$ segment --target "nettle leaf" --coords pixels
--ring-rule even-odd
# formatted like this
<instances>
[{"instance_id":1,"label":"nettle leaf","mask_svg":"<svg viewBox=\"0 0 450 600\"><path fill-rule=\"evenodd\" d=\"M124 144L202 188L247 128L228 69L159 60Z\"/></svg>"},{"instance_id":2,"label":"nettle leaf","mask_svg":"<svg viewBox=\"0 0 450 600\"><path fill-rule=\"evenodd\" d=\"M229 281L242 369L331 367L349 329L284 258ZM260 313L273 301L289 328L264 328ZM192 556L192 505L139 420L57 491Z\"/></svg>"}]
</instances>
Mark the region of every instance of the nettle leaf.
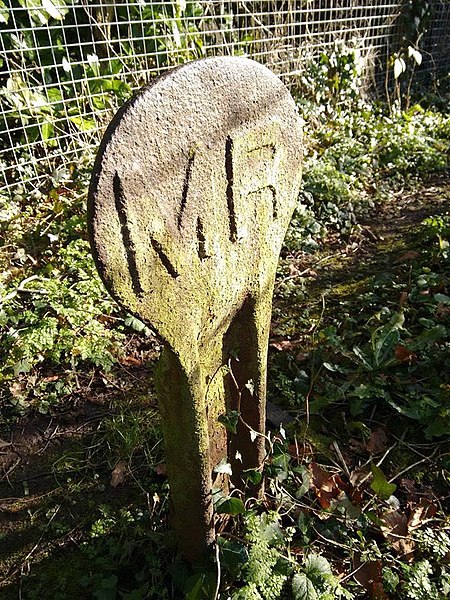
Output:
<instances>
[{"instance_id":1,"label":"nettle leaf","mask_svg":"<svg viewBox=\"0 0 450 600\"><path fill-rule=\"evenodd\" d=\"M370 486L377 496L382 500L388 500L390 496L392 496L397 488L397 486L388 482L384 474L379 467L372 463L371 468L373 476L373 480Z\"/></svg>"},{"instance_id":2,"label":"nettle leaf","mask_svg":"<svg viewBox=\"0 0 450 600\"><path fill-rule=\"evenodd\" d=\"M41 131L43 140L46 141L53 137L54 135L54 127L52 123L48 121L41 123Z\"/></svg>"},{"instance_id":3,"label":"nettle leaf","mask_svg":"<svg viewBox=\"0 0 450 600\"><path fill-rule=\"evenodd\" d=\"M293 576L292 584L293 600L318 600L319 596L311 580L304 573L300 573Z\"/></svg>"},{"instance_id":4,"label":"nettle leaf","mask_svg":"<svg viewBox=\"0 0 450 600\"><path fill-rule=\"evenodd\" d=\"M419 348L428 347L432 345L436 342L446 337L447 333L445 326L441 325L437 325L435 326L424 330L416 339L414 343L414 348Z\"/></svg>"},{"instance_id":5,"label":"nettle leaf","mask_svg":"<svg viewBox=\"0 0 450 600\"><path fill-rule=\"evenodd\" d=\"M15 363L14 368L14 375L17 376L22 373L29 373L31 370L32 366L28 358L25 358Z\"/></svg>"},{"instance_id":6,"label":"nettle leaf","mask_svg":"<svg viewBox=\"0 0 450 600\"><path fill-rule=\"evenodd\" d=\"M228 514L232 516L236 516L245 512L245 506L243 502L238 498L232 497L225 498L216 505L216 513L221 514Z\"/></svg>"},{"instance_id":7,"label":"nettle leaf","mask_svg":"<svg viewBox=\"0 0 450 600\"><path fill-rule=\"evenodd\" d=\"M306 558L304 568L306 573L309 578L312 579L317 576L328 575L332 573L331 566L327 559L317 554L311 554Z\"/></svg>"}]
</instances>

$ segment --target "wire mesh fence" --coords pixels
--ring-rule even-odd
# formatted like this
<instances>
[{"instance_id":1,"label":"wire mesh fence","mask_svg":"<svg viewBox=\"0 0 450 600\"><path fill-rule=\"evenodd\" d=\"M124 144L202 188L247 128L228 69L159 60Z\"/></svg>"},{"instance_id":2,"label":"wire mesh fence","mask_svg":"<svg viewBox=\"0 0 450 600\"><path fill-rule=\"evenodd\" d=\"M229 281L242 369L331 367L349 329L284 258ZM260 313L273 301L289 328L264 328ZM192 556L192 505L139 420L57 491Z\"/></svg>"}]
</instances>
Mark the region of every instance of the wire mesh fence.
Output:
<instances>
[{"instance_id":1,"label":"wire mesh fence","mask_svg":"<svg viewBox=\"0 0 450 600\"><path fill-rule=\"evenodd\" d=\"M2 70L0 77L0 192L11 193L20 181L37 188L50 179L55 186L70 176L71 170L84 163L88 164L113 113L135 90L166 70L186 61L213 55L245 55L263 63L281 76L290 86L295 86L306 63L338 42L352 44L360 49L369 76L377 65L383 67L402 37L401 19L405 3L394 0L265 0L256 1L220 0L157 2L143 0L11 0L8 4L0 0L0 63ZM425 41L427 70L449 66L449 2L436 1Z\"/></svg>"}]
</instances>

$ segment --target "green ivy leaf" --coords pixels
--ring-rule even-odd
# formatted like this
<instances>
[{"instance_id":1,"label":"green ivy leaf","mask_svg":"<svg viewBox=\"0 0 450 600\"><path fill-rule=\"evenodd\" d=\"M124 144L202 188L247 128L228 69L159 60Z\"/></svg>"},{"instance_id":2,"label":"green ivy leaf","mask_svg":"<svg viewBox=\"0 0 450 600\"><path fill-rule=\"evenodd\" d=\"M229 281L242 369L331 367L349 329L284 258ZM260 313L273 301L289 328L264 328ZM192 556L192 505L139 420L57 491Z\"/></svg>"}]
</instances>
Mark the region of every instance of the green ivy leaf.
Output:
<instances>
[{"instance_id":1,"label":"green ivy leaf","mask_svg":"<svg viewBox=\"0 0 450 600\"><path fill-rule=\"evenodd\" d=\"M124 324L139 333L142 333L148 336L150 336L152 332L141 320L137 318L132 315L128 315L124 320Z\"/></svg>"},{"instance_id":2,"label":"green ivy leaf","mask_svg":"<svg viewBox=\"0 0 450 600\"><path fill-rule=\"evenodd\" d=\"M209 571L205 571L201 571L193 574L186 583L185 588L185 596L186 600L205 600L211 598L216 585L215 574Z\"/></svg>"},{"instance_id":3,"label":"green ivy leaf","mask_svg":"<svg viewBox=\"0 0 450 600\"><path fill-rule=\"evenodd\" d=\"M371 468L373 476L373 480L370 486L377 496L382 500L387 500L394 493L397 488L397 486L388 482L384 474L379 467L372 463Z\"/></svg>"},{"instance_id":4,"label":"green ivy leaf","mask_svg":"<svg viewBox=\"0 0 450 600\"><path fill-rule=\"evenodd\" d=\"M219 422L224 425L227 430L235 435L237 432L237 424L239 420L240 412L235 410L228 410L227 413L219 416L218 419Z\"/></svg>"},{"instance_id":5,"label":"green ivy leaf","mask_svg":"<svg viewBox=\"0 0 450 600\"><path fill-rule=\"evenodd\" d=\"M219 537L218 542L220 549L220 563L226 570L229 573L234 577L238 577L243 566L247 563L249 556L247 548L241 543L235 541L227 540Z\"/></svg>"},{"instance_id":6,"label":"green ivy leaf","mask_svg":"<svg viewBox=\"0 0 450 600\"><path fill-rule=\"evenodd\" d=\"M27 373L31 371L32 366L28 359L26 358L25 358L15 363L14 368L14 375L17 376L22 373Z\"/></svg>"},{"instance_id":7,"label":"green ivy leaf","mask_svg":"<svg viewBox=\"0 0 450 600\"><path fill-rule=\"evenodd\" d=\"M216 507L216 512L219 514L228 514L234 516L241 514L245 512L245 507L243 502L239 498L231 497L227 497L218 503Z\"/></svg>"},{"instance_id":8,"label":"green ivy leaf","mask_svg":"<svg viewBox=\"0 0 450 600\"><path fill-rule=\"evenodd\" d=\"M251 483L253 485L257 485L261 482L262 478L262 473L254 469L251 469L244 471L244 476L246 477L247 481Z\"/></svg>"}]
</instances>

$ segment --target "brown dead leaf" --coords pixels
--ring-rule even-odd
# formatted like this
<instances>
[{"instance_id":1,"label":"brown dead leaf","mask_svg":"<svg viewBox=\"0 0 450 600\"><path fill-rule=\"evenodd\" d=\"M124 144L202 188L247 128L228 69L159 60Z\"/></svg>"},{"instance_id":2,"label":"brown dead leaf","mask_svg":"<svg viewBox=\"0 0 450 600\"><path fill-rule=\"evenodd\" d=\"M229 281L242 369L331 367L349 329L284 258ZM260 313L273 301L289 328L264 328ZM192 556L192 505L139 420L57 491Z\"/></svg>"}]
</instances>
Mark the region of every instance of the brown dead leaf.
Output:
<instances>
[{"instance_id":1,"label":"brown dead leaf","mask_svg":"<svg viewBox=\"0 0 450 600\"><path fill-rule=\"evenodd\" d=\"M382 564L380 560L364 562L361 561L361 553L355 553L353 560L354 577L357 582L365 588L368 593L369 598L380 600L388 597L384 591L383 584Z\"/></svg>"},{"instance_id":2,"label":"brown dead leaf","mask_svg":"<svg viewBox=\"0 0 450 600\"><path fill-rule=\"evenodd\" d=\"M400 486L404 488L408 493L412 493L416 494L417 492L416 483L414 480L406 478L401 478L399 484L400 482Z\"/></svg>"},{"instance_id":3,"label":"brown dead leaf","mask_svg":"<svg viewBox=\"0 0 450 600\"><path fill-rule=\"evenodd\" d=\"M418 490L414 481L410 479L406 478L402 478L399 482L399 488L404 492L406 492L407 498L410 503L416 503L418 499Z\"/></svg>"},{"instance_id":4,"label":"brown dead leaf","mask_svg":"<svg viewBox=\"0 0 450 600\"><path fill-rule=\"evenodd\" d=\"M103 315L99 315L97 318L98 321L104 324L114 323L117 319L108 315L102 314Z\"/></svg>"},{"instance_id":5,"label":"brown dead leaf","mask_svg":"<svg viewBox=\"0 0 450 600\"><path fill-rule=\"evenodd\" d=\"M401 478L399 481L399 485L407 492L412 494L416 494L418 493L418 489L415 480L407 478Z\"/></svg>"},{"instance_id":6,"label":"brown dead leaf","mask_svg":"<svg viewBox=\"0 0 450 600\"><path fill-rule=\"evenodd\" d=\"M112 472L111 480L110 481L110 485L115 488L119 485L124 482L128 468L128 462L122 460L117 463Z\"/></svg>"},{"instance_id":7,"label":"brown dead leaf","mask_svg":"<svg viewBox=\"0 0 450 600\"><path fill-rule=\"evenodd\" d=\"M410 514L407 524L407 529L409 533L420 527L424 524L424 522L433 517L436 513L438 509L429 499L425 498L421 498L420 502L416 506L412 508Z\"/></svg>"},{"instance_id":8,"label":"brown dead leaf","mask_svg":"<svg viewBox=\"0 0 450 600\"><path fill-rule=\"evenodd\" d=\"M130 355L131 356L126 356L121 358L120 360L120 364L126 366L142 366L142 360Z\"/></svg>"},{"instance_id":9,"label":"brown dead leaf","mask_svg":"<svg viewBox=\"0 0 450 600\"><path fill-rule=\"evenodd\" d=\"M155 469L157 475L164 477L168 476L167 475L167 468L166 463L161 463L157 465Z\"/></svg>"},{"instance_id":10,"label":"brown dead leaf","mask_svg":"<svg viewBox=\"0 0 450 600\"><path fill-rule=\"evenodd\" d=\"M60 379L60 376L58 375L51 375L53 376L48 376L43 378L42 381L45 382L51 382L56 381Z\"/></svg>"},{"instance_id":11,"label":"brown dead leaf","mask_svg":"<svg viewBox=\"0 0 450 600\"><path fill-rule=\"evenodd\" d=\"M450 313L450 306L447 306L442 303L439 303L437 308L436 311L436 316L443 318L449 317Z\"/></svg>"},{"instance_id":12,"label":"brown dead leaf","mask_svg":"<svg viewBox=\"0 0 450 600\"><path fill-rule=\"evenodd\" d=\"M364 443L360 440L356 438L352 437L350 437L348 441L348 446L351 452L356 453L361 453L365 448L365 447Z\"/></svg>"},{"instance_id":13,"label":"brown dead leaf","mask_svg":"<svg viewBox=\"0 0 450 600\"><path fill-rule=\"evenodd\" d=\"M410 250L396 259L396 262L402 262L414 260L420 256L420 255L417 251L411 250Z\"/></svg>"},{"instance_id":14,"label":"brown dead leaf","mask_svg":"<svg viewBox=\"0 0 450 600\"><path fill-rule=\"evenodd\" d=\"M411 364L417 360L417 355L413 352L407 348L402 345L398 344L395 348L395 359L401 363L407 362Z\"/></svg>"},{"instance_id":15,"label":"brown dead leaf","mask_svg":"<svg viewBox=\"0 0 450 600\"><path fill-rule=\"evenodd\" d=\"M408 537L408 520L405 514L401 513L398 511L389 511L383 515L381 529L386 539L390 541L392 548L405 559L409 561L413 558L415 544L414 540Z\"/></svg>"},{"instance_id":16,"label":"brown dead leaf","mask_svg":"<svg viewBox=\"0 0 450 600\"><path fill-rule=\"evenodd\" d=\"M305 442L300 444L298 443L294 444L290 444L288 448L288 452L291 457L297 460L301 461L313 455L313 451L312 447L309 443Z\"/></svg>"},{"instance_id":17,"label":"brown dead leaf","mask_svg":"<svg viewBox=\"0 0 450 600\"><path fill-rule=\"evenodd\" d=\"M330 507L332 500L337 499L342 491L347 491L348 486L346 485L338 474L331 475L323 470L315 463L311 463L310 467L311 475L311 486L315 492L320 504L322 508L327 509Z\"/></svg>"},{"instance_id":18,"label":"brown dead leaf","mask_svg":"<svg viewBox=\"0 0 450 600\"><path fill-rule=\"evenodd\" d=\"M357 506L361 506L363 504L364 496L363 491L356 488L354 488L351 492L350 496L350 500L353 504Z\"/></svg>"},{"instance_id":19,"label":"brown dead leaf","mask_svg":"<svg viewBox=\"0 0 450 600\"><path fill-rule=\"evenodd\" d=\"M357 487L362 483L360 482L365 481L367 480L367 476L368 474L366 470L362 469L354 469L350 474L350 484L355 487Z\"/></svg>"},{"instance_id":20,"label":"brown dead leaf","mask_svg":"<svg viewBox=\"0 0 450 600\"><path fill-rule=\"evenodd\" d=\"M399 302L399 306L402 307L405 305L408 299L408 295L409 295L407 291L403 291L401 294Z\"/></svg>"},{"instance_id":21,"label":"brown dead leaf","mask_svg":"<svg viewBox=\"0 0 450 600\"><path fill-rule=\"evenodd\" d=\"M270 346L280 351L289 351L294 349L300 344L300 340L281 340L283 341L275 342L271 342Z\"/></svg>"},{"instance_id":22,"label":"brown dead leaf","mask_svg":"<svg viewBox=\"0 0 450 600\"><path fill-rule=\"evenodd\" d=\"M367 450L372 454L377 454L382 453L386 451L387 443L388 439L385 430L381 428L379 428L373 431L366 445Z\"/></svg>"},{"instance_id":23,"label":"brown dead leaf","mask_svg":"<svg viewBox=\"0 0 450 600\"><path fill-rule=\"evenodd\" d=\"M311 477L311 481L312 485L318 489L320 489L325 482L330 478L330 474L325 471L316 463L312 462L310 465Z\"/></svg>"}]
</instances>

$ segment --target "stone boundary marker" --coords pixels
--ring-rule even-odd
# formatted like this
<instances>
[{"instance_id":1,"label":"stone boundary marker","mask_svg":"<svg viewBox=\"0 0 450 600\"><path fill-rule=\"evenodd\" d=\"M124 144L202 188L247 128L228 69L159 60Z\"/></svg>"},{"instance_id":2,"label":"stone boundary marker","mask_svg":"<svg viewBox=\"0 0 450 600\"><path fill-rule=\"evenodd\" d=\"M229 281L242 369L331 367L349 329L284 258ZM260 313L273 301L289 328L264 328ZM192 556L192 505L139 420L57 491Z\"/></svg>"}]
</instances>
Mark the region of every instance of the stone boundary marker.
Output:
<instances>
[{"instance_id":1,"label":"stone boundary marker","mask_svg":"<svg viewBox=\"0 0 450 600\"><path fill-rule=\"evenodd\" d=\"M200 60L178 67L153 82L119 110L105 133L95 164L89 192L88 213L91 243L98 270L109 292L126 309L152 327L165 342L156 382L161 408L174 526L182 555L191 562L202 562L214 541L212 485L221 485L226 492L230 483L223 473L213 483L213 468L224 458L232 465L231 485L244 489L242 478L248 469L261 470L265 452L263 433L265 426L266 367L273 286L279 253L298 195L301 175L302 143L300 122L293 99L278 78L262 65L244 58L223 57ZM235 433L228 431L217 419L231 410L241 413ZM249 493L259 494L254 486Z\"/></svg>"}]
</instances>

